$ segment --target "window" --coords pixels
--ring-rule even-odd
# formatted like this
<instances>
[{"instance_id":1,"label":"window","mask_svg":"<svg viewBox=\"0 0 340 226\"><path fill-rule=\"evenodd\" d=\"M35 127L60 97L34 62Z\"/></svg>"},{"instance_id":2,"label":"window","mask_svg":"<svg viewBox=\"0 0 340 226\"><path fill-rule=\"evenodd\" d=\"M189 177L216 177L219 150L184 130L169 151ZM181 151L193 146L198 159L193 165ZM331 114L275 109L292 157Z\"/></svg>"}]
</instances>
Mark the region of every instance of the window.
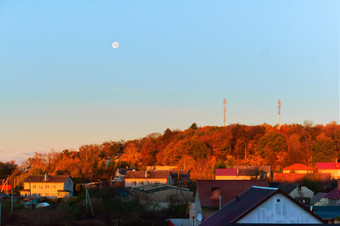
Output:
<instances>
[{"instance_id":1,"label":"window","mask_svg":"<svg viewBox=\"0 0 340 226\"><path fill-rule=\"evenodd\" d=\"M33 185L33 188L36 188L36 185Z\"/></svg>"}]
</instances>

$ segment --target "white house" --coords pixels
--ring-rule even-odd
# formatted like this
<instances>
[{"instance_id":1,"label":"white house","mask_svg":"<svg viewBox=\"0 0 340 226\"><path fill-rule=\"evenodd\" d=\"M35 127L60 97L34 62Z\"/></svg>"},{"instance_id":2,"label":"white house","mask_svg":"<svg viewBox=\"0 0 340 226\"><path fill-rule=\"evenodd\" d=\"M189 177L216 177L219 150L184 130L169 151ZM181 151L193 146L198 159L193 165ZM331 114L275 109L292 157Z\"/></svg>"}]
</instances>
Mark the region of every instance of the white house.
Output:
<instances>
[{"instance_id":1,"label":"white house","mask_svg":"<svg viewBox=\"0 0 340 226\"><path fill-rule=\"evenodd\" d=\"M218 226L222 226L226 224L233 224L237 223L246 224L322 224L323 220L318 216L309 210L305 208L294 199L277 188L273 188L253 186L249 189L234 199L217 212L202 222L201 226L206 226L211 225Z\"/></svg>"}]
</instances>

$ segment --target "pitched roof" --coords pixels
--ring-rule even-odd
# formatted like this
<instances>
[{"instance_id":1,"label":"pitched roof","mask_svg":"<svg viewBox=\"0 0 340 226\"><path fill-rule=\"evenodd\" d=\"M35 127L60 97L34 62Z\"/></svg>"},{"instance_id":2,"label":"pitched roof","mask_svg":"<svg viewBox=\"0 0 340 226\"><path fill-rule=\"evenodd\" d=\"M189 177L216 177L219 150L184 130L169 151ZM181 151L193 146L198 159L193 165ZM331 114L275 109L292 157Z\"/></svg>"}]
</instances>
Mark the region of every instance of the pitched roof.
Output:
<instances>
[{"instance_id":1,"label":"pitched roof","mask_svg":"<svg viewBox=\"0 0 340 226\"><path fill-rule=\"evenodd\" d=\"M24 181L25 182L34 182L51 183L63 183L71 176L67 175L48 175L48 177L46 181L44 179L44 175L31 175L27 177L26 177Z\"/></svg>"},{"instance_id":2,"label":"pitched roof","mask_svg":"<svg viewBox=\"0 0 340 226\"><path fill-rule=\"evenodd\" d=\"M299 164L294 164L283 169L284 170L312 170L314 169L303 164L297 163Z\"/></svg>"},{"instance_id":3,"label":"pitched roof","mask_svg":"<svg viewBox=\"0 0 340 226\"><path fill-rule=\"evenodd\" d=\"M197 186L197 193L201 206L208 207L215 207L219 206L219 195L221 195L222 201L222 205L226 204L232 200L238 195L250 188L252 186L259 186L268 187L268 182L264 180L198 180L196 184Z\"/></svg>"},{"instance_id":4,"label":"pitched roof","mask_svg":"<svg viewBox=\"0 0 340 226\"><path fill-rule=\"evenodd\" d=\"M130 171L126 172L125 177L125 179L134 178L152 178L157 179L155 178L161 179L165 179L169 177L170 173L170 171L168 170L150 170L148 171Z\"/></svg>"},{"instance_id":5,"label":"pitched roof","mask_svg":"<svg viewBox=\"0 0 340 226\"><path fill-rule=\"evenodd\" d=\"M253 186L239 196L237 199L235 198L221 209L202 222L201 226L209 225L220 226L227 224L231 224L235 223L274 195L278 193L282 194L286 197L291 200L297 205L316 218L322 223L322 219L310 211L301 206L298 202L286 194L281 191L277 188L269 188L263 187Z\"/></svg>"},{"instance_id":6,"label":"pitched roof","mask_svg":"<svg viewBox=\"0 0 340 226\"><path fill-rule=\"evenodd\" d=\"M317 163L317 168L320 169L340 169L340 163L334 162L323 162L321 163Z\"/></svg>"},{"instance_id":7,"label":"pitched roof","mask_svg":"<svg viewBox=\"0 0 340 226\"><path fill-rule=\"evenodd\" d=\"M323 197L331 199L336 199L336 200L340 199L340 192L338 191L338 187L336 187L325 196Z\"/></svg>"},{"instance_id":8,"label":"pitched roof","mask_svg":"<svg viewBox=\"0 0 340 226\"><path fill-rule=\"evenodd\" d=\"M237 174L238 170L236 169L228 168L230 169L216 169L215 176L237 176Z\"/></svg>"},{"instance_id":9,"label":"pitched roof","mask_svg":"<svg viewBox=\"0 0 340 226\"><path fill-rule=\"evenodd\" d=\"M318 193L313 197L311 199L310 204L313 205L325 196L328 194L326 193L318 192L320 193Z\"/></svg>"}]
</instances>

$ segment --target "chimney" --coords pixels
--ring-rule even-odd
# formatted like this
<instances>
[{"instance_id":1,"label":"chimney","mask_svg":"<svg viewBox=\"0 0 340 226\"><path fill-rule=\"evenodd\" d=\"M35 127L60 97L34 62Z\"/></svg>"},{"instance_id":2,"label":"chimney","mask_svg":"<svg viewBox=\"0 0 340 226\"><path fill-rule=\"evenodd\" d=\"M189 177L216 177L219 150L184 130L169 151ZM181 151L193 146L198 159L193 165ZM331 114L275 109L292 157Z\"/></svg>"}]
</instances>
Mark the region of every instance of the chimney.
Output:
<instances>
[{"instance_id":1,"label":"chimney","mask_svg":"<svg viewBox=\"0 0 340 226\"><path fill-rule=\"evenodd\" d=\"M239 196L236 196L236 201L239 201Z\"/></svg>"},{"instance_id":2,"label":"chimney","mask_svg":"<svg viewBox=\"0 0 340 226\"><path fill-rule=\"evenodd\" d=\"M49 176L47 172L44 176L44 181L48 181L47 180Z\"/></svg>"}]
</instances>

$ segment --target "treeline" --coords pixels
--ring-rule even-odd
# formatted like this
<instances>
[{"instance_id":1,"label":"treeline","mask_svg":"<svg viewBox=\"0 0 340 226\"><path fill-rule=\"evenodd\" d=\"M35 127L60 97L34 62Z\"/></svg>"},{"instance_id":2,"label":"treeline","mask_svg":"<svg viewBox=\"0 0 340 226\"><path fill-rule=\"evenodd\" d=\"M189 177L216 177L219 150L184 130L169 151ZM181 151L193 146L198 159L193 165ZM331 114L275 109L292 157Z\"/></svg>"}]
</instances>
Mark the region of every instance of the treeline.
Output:
<instances>
[{"instance_id":1,"label":"treeline","mask_svg":"<svg viewBox=\"0 0 340 226\"><path fill-rule=\"evenodd\" d=\"M117 167L135 167L142 170L148 165L176 165L185 170L190 170L192 179L213 179L214 169L234 165L271 165L274 172L278 172L283 168L295 163L302 163L309 166L315 166L316 162L337 161L339 156L340 134L340 126L333 122L326 125L315 125L310 121L305 121L303 125L297 124L283 125L280 132L273 126L265 124L253 126L234 124L224 127L211 126L199 127L194 123L187 129L182 131L166 129L163 134L152 134L141 139L126 141L112 141L97 145L85 145L76 150L63 150L62 152L38 153L24 161L21 166L12 169L10 179L16 179L19 186L27 175L48 173L53 174L69 174L78 182L95 181L100 178L112 179Z\"/></svg>"}]
</instances>

